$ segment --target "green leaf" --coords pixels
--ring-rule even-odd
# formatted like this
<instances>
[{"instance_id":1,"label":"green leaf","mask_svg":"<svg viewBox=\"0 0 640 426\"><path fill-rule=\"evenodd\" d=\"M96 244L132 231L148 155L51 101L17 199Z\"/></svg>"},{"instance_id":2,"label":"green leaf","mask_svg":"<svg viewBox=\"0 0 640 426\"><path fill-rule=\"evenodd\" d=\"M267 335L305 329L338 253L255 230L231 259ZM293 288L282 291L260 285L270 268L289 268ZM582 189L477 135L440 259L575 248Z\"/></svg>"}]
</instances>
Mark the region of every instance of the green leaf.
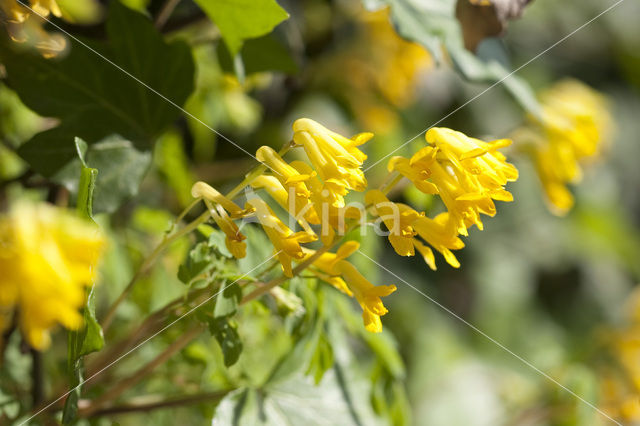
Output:
<instances>
[{"instance_id":1,"label":"green leaf","mask_svg":"<svg viewBox=\"0 0 640 426\"><path fill-rule=\"evenodd\" d=\"M374 415L368 404L366 391L346 396L340 383L345 379L331 369L319 384L315 385L310 377L299 374L285 381L259 389L242 389L228 394L221 402L217 409L213 420L213 424L230 425L261 425L268 426L316 424L337 425L379 425L384 423ZM358 412L355 412L349 399L357 399ZM354 378L350 374L349 381ZM357 383L362 384L361 378Z\"/></svg>"},{"instance_id":2,"label":"green leaf","mask_svg":"<svg viewBox=\"0 0 640 426\"><path fill-rule=\"evenodd\" d=\"M225 240L226 236L223 232L212 227L204 228L204 224L202 229L207 229L209 241L209 245L216 250L222 255L228 258L232 258L233 256L226 246Z\"/></svg>"},{"instance_id":3,"label":"green leaf","mask_svg":"<svg viewBox=\"0 0 640 426\"><path fill-rule=\"evenodd\" d=\"M202 242L197 244L189 253L185 262L179 266L178 273L178 277L183 283L188 284L208 271L212 267L211 258L209 247L206 243Z\"/></svg>"},{"instance_id":4,"label":"green leaf","mask_svg":"<svg viewBox=\"0 0 640 426\"><path fill-rule=\"evenodd\" d=\"M89 293L84 311L85 328L81 346L77 355L81 357L91 353L96 352L102 349L105 343L102 329L97 320L95 313L95 292L93 286Z\"/></svg>"},{"instance_id":5,"label":"green leaf","mask_svg":"<svg viewBox=\"0 0 640 426\"><path fill-rule=\"evenodd\" d=\"M502 80L505 87L522 107L534 114L539 114L539 106L532 89L525 81L515 75L509 75L509 70L501 63L493 58L482 59L466 49L464 44L461 26L455 15L456 0L384 0L391 8L391 18L399 34L406 39L419 43L429 50L436 62L442 62L445 50L450 57L456 70L467 79L475 82L494 83Z\"/></svg>"},{"instance_id":6,"label":"green leaf","mask_svg":"<svg viewBox=\"0 0 640 426\"><path fill-rule=\"evenodd\" d=\"M237 362L242 351L243 346L239 336L235 322L228 317L220 317L218 318L209 318L209 329L211 333L217 340L222 350L225 366L228 367L233 365Z\"/></svg>"},{"instance_id":7,"label":"green leaf","mask_svg":"<svg viewBox=\"0 0 640 426\"><path fill-rule=\"evenodd\" d=\"M79 385L82 381L82 358L87 354L101 350L104 345L104 338L102 329L95 316L95 299L94 286L92 285L86 297L86 302L83 309L84 329L68 331L67 360L67 371L71 391L65 402L62 423L69 424L74 422L77 412L77 405L81 390ZM77 211L88 219L92 221L92 202L97 170L87 167L85 160L87 145L83 140L76 138L75 143L81 168L80 177L78 185L78 194Z\"/></svg>"},{"instance_id":8,"label":"green leaf","mask_svg":"<svg viewBox=\"0 0 640 426\"><path fill-rule=\"evenodd\" d=\"M214 313L213 312L214 318L227 317L236 313L238 305L242 298L242 290L240 286L234 283L231 283L226 285L222 291L216 298Z\"/></svg>"},{"instance_id":9,"label":"green leaf","mask_svg":"<svg viewBox=\"0 0 640 426\"><path fill-rule=\"evenodd\" d=\"M194 0L218 27L223 39L233 57L240 51L244 40L259 37L272 31L275 26L289 17L288 13L277 4L276 0Z\"/></svg>"},{"instance_id":10,"label":"green leaf","mask_svg":"<svg viewBox=\"0 0 640 426\"><path fill-rule=\"evenodd\" d=\"M74 137L78 136L91 145L115 133L132 142L137 148L149 149L160 132L178 117L180 110L166 100L181 106L193 90L194 66L189 47L183 42L166 43L147 17L127 8L117 1L112 1L110 5L106 28L107 42L83 40L93 51L74 40L69 39L70 49L65 57L44 60L37 52L17 48L4 33L0 33L0 61L5 65L8 83L30 109L41 115L60 119L59 126L36 135L20 148L19 153L38 172L46 176L52 176L75 157ZM162 97L145 87L142 82L160 93Z\"/></svg>"},{"instance_id":11,"label":"green leaf","mask_svg":"<svg viewBox=\"0 0 640 426\"><path fill-rule=\"evenodd\" d=\"M123 201L136 195L140 184L151 162L151 153L138 151L131 142L116 135L106 138L88 147L85 156L86 164L100 171L95 182L93 208L94 212L114 212ZM81 166L80 160L76 159L70 162L51 178L63 185L74 194L79 190L75 179Z\"/></svg>"},{"instance_id":12,"label":"green leaf","mask_svg":"<svg viewBox=\"0 0 640 426\"><path fill-rule=\"evenodd\" d=\"M93 194L98 173L98 170L87 166L84 157L86 155L87 145L82 139L76 137L75 142L78 155L81 165L80 178L78 186L77 210L80 215L92 221L92 212Z\"/></svg>"},{"instance_id":13,"label":"green leaf","mask_svg":"<svg viewBox=\"0 0 640 426\"><path fill-rule=\"evenodd\" d=\"M305 368L310 371L309 365L315 353L320 338L322 327L322 321L316 317L302 336L295 344L292 350L283 357L277 364L268 380L268 383L277 383L288 379L295 374L304 371Z\"/></svg>"},{"instance_id":14,"label":"green leaf","mask_svg":"<svg viewBox=\"0 0 640 426\"><path fill-rule=\"evenodd\" d=\"M316 385L320 383L325 373L333 366L334 360L333 349L328 339L323 332L319 337L315 351L310 361L306 374L312 374Z\"/></svg>"},{"instance_id":15,"label":"green leaf","mask_svg":"<svg viewBox=\"0 0 640 426\"><path fill-rule=\"evenodd\" d=\"M294 74L298 71L298 67L286 46L281 43L273 34L268 34L262 37L245 41L240 53L236 58L241 58L243 71L245 75L249 75L260 72L269 71L277 71L289 74ZM235 73L237 67L228 49L224 43L217 46L217 53L220 64L224 71L228 72Z\"/></svg>"}]
</instances>

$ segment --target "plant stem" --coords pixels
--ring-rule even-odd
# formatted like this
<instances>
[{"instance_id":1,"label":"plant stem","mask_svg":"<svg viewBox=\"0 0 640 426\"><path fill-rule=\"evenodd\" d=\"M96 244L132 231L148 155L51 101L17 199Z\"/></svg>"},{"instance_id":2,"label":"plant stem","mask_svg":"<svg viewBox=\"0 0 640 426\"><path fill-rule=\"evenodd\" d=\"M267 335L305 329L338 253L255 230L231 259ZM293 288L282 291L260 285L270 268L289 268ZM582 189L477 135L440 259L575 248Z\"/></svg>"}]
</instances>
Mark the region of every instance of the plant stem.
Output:
<instances>
[{"instance_id":1,"label":"plant stem","mask_svg":"<svg viewBox=\"0 0 640 426\"><path fill-rule=\"evenodd\" d=\"M179 4L180 0L167 0L166 2L160 11L155 21L156 28L160 30L166 23L170 17L177 5Z\"/></svg>"},{"instance_id":2,"label":"plant stem","mask_svg":"<svg viewBox=\"0 0 640 426\"><path fill-rule=\"evenodd\" d=\"M387 177L383 183L379 188L382 193L386 195L403 179L402 175L396 172L391 172Z\"/></svg>"},{"instance_id":3,"label":"plant stem","mask_svg":"<svg viewBox=\"0 0 640 426\"><path fill-rule=\"evenodd\" d=\"M142 397L135 398L136 401L145 401L138 403L133 403L117 406L109 407L95 411L91 417L138 412L146 412L158 409L168 408L176 406L181 406L208 401L217 401L221 399L234 389L222 390L166 399L161 396L150 395Z\"/></svg>"},{"instance_id":4,"label":"plant stem","mask_svg":"<svg viewBox=\"0 0 640 426\"><path fill-rule=\"evenodd\" d=\"M32 362L31 374L32 378L32 390L31 388L32 402L33 406L36 406L40 404L44 398L43 379L44 379L43 375L42 356L40 352L30 346L29 351L31 356Z\"/></svg>"},{"instance_id":5,"label":"plant stem","mask_svg":"<svg viewBox=\"0 0 640 426\"><path fill-rule=\"evenodd\" d=\"M115 313L120 303L129 295L138 279L146 273L155 262L160 254L170 245L178 239L194 230L201 224L205 223L209 218L209 211L202 214L196 219L180 230L169 236L166 234L162 241L143 262L126 287L119 297L110 307L102 323L103 333L107 331L113 321Z\"/></svg>"},{"instance_id":6,"label":"plant stem","mask_svg":"<svg viewBox=\"0 0 640 426\"><path fill-rule=\"evenodd\" d=\"M199 325L184 333L167 348L147 364L130 376L122 380L109 390L96 399L92 401L90 406L79 411L79 416L83 417L87 417L91 416L106 404L111 401L116 399L124 392L144 378L160 365L163 364L176 353L182 349L204 330L204 325Z\"/></svg>"},{"instance_id":7,"label":"plant stem","mask_svg":"<svg viewBox=\"0 0 640 426\"><path fill-rule=\"evenodd\" d=\"M245 296L241 301L241 305L245 304L269 292L273 288L283 283L290 278L283 275L270 281L264 285L257 288ZM294 277L303 271L322 255L334 246L338 240L336 239L334 242L319 249L311 256L294 268L292 272Z\"/></svg>"}]
</instances>

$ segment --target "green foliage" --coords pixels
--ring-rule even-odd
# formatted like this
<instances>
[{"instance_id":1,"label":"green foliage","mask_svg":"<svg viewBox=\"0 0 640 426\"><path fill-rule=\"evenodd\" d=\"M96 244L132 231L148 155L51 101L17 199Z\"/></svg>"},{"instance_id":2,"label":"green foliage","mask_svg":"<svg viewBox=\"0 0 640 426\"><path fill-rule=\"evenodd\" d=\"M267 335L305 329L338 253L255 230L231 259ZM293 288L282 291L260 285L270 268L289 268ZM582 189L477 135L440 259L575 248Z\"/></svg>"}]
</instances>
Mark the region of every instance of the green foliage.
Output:
<instances>
[{"instance_id":1,"label":"green foliage","mask_svg":"<svg viewBox=\"0 0 640 426\"><path fill-rule=\"evenodd\" d=\"M524 108L534 114L538 113L539 107L534 94L527 82L515 75L510 75L507 65L501 62L500 58L506 57L499 40L485 41L491 47L487 49L491 54L483 56L473 54L464 47L461 26L455 15L456 0L382 0L391 7L391 14L392 20L399 34L406 39L419 43L426 47L437 62L442 62L446 52L458 72L467 79L476 82L494 83L500 81L520 104Z\"/></svg>"},{"instance_id":2,"label":"green foliage","mask_svg":"<svg viewBox=\"0 0 640 426\"><path fill-rule=\"evenodd\" d=\"M281 8L275 0L220 0L215 2L207 0L196 0L196 2L217 25L227 46L233 58L240 50L244 40L259 37L272 31L274 27L284 20L289 16L285 10Z\"/></svg>"},{"instance_id":3,"label":"green foliage","mask_svg":"<svg viewBox=\"0 0 640 426\"><path fill-rule=\"evenodd\" d=\"M117 135L113 135L97 142L88 147L84 156L86 163L101 171L96 180L93 207L97 213L106 212L110 213L114 211L126 200L136 195L140 184L146 173L151 162L151 154L137 150L130 141L123 139ZM67 164L51 178L62 184L75 194L78 188L73 176L76 176L81 165L80 160L76 159Z\"/></svg>"},{"instance_id":4,"label":"green foliage","mask_svg":"<svg viewBox=\"0 0 640 426\"><path fill-rule=\"evenodd\" d=\"M218 45L217 53L220 64L224 71L239 74L237 67L241 67L242 75L249 75L260 72L271 71L279 71L288 74L294 74L298 71L298 67L286 46L281 43L273 34L268 34L258 38L248 40L244 43L238 56L232 57L228 49L225 44Z\"/></svg>"},{"instance_id":5,"label":"green foliage","mask_svg":"<svg viewBox=\"0 0 640 426\"><path fill-rule=\"evenodd\" d=\"M148 150L160 132L179 115L180 110L169 101L181 106L193 89L194 64L187 44L180 42L166 43L145 15L138 14L115 1L110 4L106 29L108 43L89 40L71 40L68 54L60 59L44 59L35 52L16 49L7 36L2 36L0 42L0 58L7 70L8 82L28 107L43 116L60 118L60 125L37 134L20 147L19 153L33 169L46 176L52 176L74 158L73 140L77 135L92 145L113 134L118 134L126 140L130 140L137 149ZM110 175L112 166L119 167L118 162L113 161L101 169L102 175Z\"/></svg>"},{"instance_id":6,"label":"green foliage","mask_svg":"<svg viewBox=\"0 0 640 426\"><path fill-rule=\"evenodd\" d=\"M209 319L209 330L219 343L223 353L224 359L224 365L227 367L231 366L237 362L242 351L243 346L237 331L237 326L235 322L227 316L226 316Z\"/></svg>"},{"instance_id":7,"label":"green foliage","mask_svg":"<svg viewBox=\"0 0 640 426\"><path fill-rule=\"evenodd\" d=\"M63 424L69 424L74 421L77 413L77 405L81 390L80 386L82 382L82 360L85 355L101 350L105 343L102 329L96 318L95 307L96 301L93 282L88 292L83 310L84 327L80 330L69 331L67 345L67 372L69 379L70 393L65 402L63 413ZM87 145L82 139L76 138L75 142L78 156L81 166L81 172L79 181L77 211L88 220L93 220L92 204L95 184L98 171L88 167L85 161L85 157L87 150Z\"/></svg>"}]
</instances>

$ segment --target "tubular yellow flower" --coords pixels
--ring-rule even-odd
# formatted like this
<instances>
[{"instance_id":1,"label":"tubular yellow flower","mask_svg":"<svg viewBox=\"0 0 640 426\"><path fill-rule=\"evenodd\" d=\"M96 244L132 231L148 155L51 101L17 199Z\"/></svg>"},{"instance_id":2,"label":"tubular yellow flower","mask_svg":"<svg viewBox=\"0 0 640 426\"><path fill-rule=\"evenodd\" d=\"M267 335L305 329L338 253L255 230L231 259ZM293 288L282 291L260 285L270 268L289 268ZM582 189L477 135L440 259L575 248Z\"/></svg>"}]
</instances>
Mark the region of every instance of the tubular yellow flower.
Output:
<instances>
[{"instance_id":1,"label":"tubular yellow flower","mask_svg":"<svg viewBox=\"0 0 640 426\"><path fill-rule=\"evenodd\" d=\"M273 171L275 176L287 190L292 189L297 199L299 198L306 199L311 195L305 184L308 179L316 174L313 172L309 175L301 174L293 167L284 161L277 152L267 146L261 146L256 153L256 158Z\"/></svg>"},{"instance_id":2,"label":"tubular yellow flower","mask_svg":"<svg viewBox=\"0 0 640 426\"><path fill-rule=\"evenodd\" d=\"M252 181L251 186L256 189L264 189L281 207L292 215L307 233L314 233L308 223L316 224L320 224L320 220L312 206L307 198L294 196L294 200L291 200L288 192L276 177L268 175L260 175ZM289 189L293 195L294 188Z\"/></svg>"},{"instance_id":3,"label":"tubular yellow flower","mask_svg":"<svg viewBox=\"0 0 640 426\"><path fill-rule=\"evenodd\" d=\"M374 211L386 225L389 231L389 240L397 254L404 256L414 256L416 248L429 267L434 270L436 269L435 260L432 250L416 237L420 237L442 254L450 265L456 268L460 266L455 256L451 251L463 248L464 244L458 235L455 224L448 213L443 213L432 219L425 216L424 212L419 213L406 204L390 202L380 190L371 190L366 195L367 204L371 204Z\"/></svg>"},{"instance_id":4,"label":"tubular yellow flower","mask_svg":"<svg viewBox=\"0 0 640 426\"><path fill-rule=\"evenodd\" d=\"M359 248L359 243L352 241L344 243L335 253L323 253L312 265L334 279L330 283L340 290L355 297L363 310L363 321L366 329L371 332L382 332L382 326L380 316L385 315L388 311L382 303L381 298L392 293L397 289L395 285L389 285L375 286L371 283L349 262L343 259L349 256ZM309 255L314 253L308 250Z\"/></svg>"},{"instance_id":5,"label":"tubular yellow flower","mask_svg":"<svg viewBox=\"0 0 640 426\"><path fill-rule=\"evenodd\" d=\"M224 208L220 205L213 206L208 200L205 200L209 209L211 216L225 236L225 245L234 257L238 259L244 258L246 255L246 244L244 241L246 238L240 231L238 227L235 223L229 216Z\"/></svg>"},{"instance_id":6,"label":"tubular yellow flower","mask_svg":"<svg viewBox=\"0 0 640 426\"><path fill-rule=\"evenodd\" d=\"M439 194L450 214L450 219L455 221L457 231L464 236L468 234L467 229L474 224L483 229L480 214L495 215L496 211L493 200L512 201L512 195L504 189L504 185L518 178L518 171L514 166L506 162L506 157L496 150L509 145L511 141L504 139L488 143L445 128L430 128L425 137L430 146L419 151L409 160L399 157L391 158L389 165L390 170L395 170L414 182L417 188L428 194Z\"/></svg>"},{"instance_id":7,"label":"tubular yellow flower","mask_svg":"<svg viewBox=\"0 0 640 426\"><path fill-rule=\"evenodd\" d=\"M361 133L350 139L331 131L313 120L303 118L295 121L293 125L294 134L293 139L295 143L303 147L309 159L318 173L324 184L324 188L337 195L338 207L344 206L343 196L347 194L349 190L363 191L368 187L364 174L360 168L363 162L368 157L356 147L368 141L373 135L369 133Z\"/></svg>"},{"instance_id":8,"label":"tubular yellow flower","mask_svg":"<svg viewBox=\"0 0 640 426\"><path fill-rule=\"evenodd\" d=\"M290 229L278 218L264 201L258 198L252 198L247 201L247 205L251 206L255 211L256 216L274 247L278 253L277 256L282 266L285 276L289 277L293 276L291 264L292 260L299 260L305 257L305 255L300 244L317 240L315 235L304 232L299 232L295 233Z\"/></svg>"},{"instance_id":9,"label":"tubular yellow flower","mask_svg":"<svg viewBox=\"0 0 640 426\"><path fill-rule=\"evenodd\" d=\"M389 241L398 255L403 256L413 256L415 253L413 241L413 237L417 234L411 225L414 220L420 215L412 210L406 210L401 213L398 204L389 201L385 195L379 190L371 190L366 193L365 198L366 205L372 205L376 215L382 219L387 228L389 233L388 237Z\"/></svg>"},{"instance_id":10,"label":"tubular yellow flower","mask_svg":"<svg viewBox=\"0 0 640 426\"><path fill-rule=\"evenodd\" d=\"M360 220L360 210L344 207L344 203L339 195L324 188L317 176L312 176L306 183L311 192L310 198L311 204L305 208L311 208L311 215L318 218L318 222L310 222L321 225L321 238L324 244L328 244L332 241L336 231L342 235L345 230L345 226L344 219ZM290 164L302 174L309 174L313 171L308 164L300 161L294 161Z\"/></svg>"},{"instance_id":11,"label":"tubular yellow flower","mask_svg":"<svg viewBox=\"0 0 640 426\"><path fill-rule=\"evenodd\" d=\"M456 226L449 213L445 212L438 215L433 219L420 215L416 220L412 222L412 226L419 236L427 242L445 257L445 259L452 267L459 268L460 264L451 250L456 250L464 248L464 242L458 237ZM424 257L426 263L434 270L436 269L432 254L429 248L420 243L418 240L414 239L414 245ZM401 205L401 209L410 209L410 206Z\"/></svg>"},{"instance_id":12,"label":"tubular yellow flower","mask_svg":"<svg viewBox=\"0 0 640 426\"><path fill-rule=\"evenodd\" d=\"M587 86L575 80L564 80L553 86L541 94L542 112L541 118L529 117L529 123L514 133L514 138L526 144L528 153L532 158L551 210L554 214L565 215L574 204L573 196L565 185L579 182L582 177L582 166L592 157L597 156L601 149L609 144L611 140L613 125L611 116L607 108L607 103L603 96Z\"/></svg>"},{"instance_id":13,"label":"tubular yellow flower","mask_svg":"<svg viewBox=\"0 0 640 426\"><path fill-rule=\"evenodd\" d=\"M202 198L216 204L220 205L234 218L241 218L253 211L250 209L243 209L231 200L219 192L214 188L202 181L198 181L192 186L191 193L194 198Z\"/></svg>"},{"instance_id":14,"label":"tubular yellow flower","mask_svg":"<svg viewBox=\"0 0 640 426\"><path fill-rule=\"evenodd\" d=\"M85 287L92 282L96 265L104 244L104 237L97 228L68 212L48 205L20 202L13 206L9 212L0 218L0 317L6 318L2 322L7 325L6 319L15 308L19 314L19 325L26 340L36 349L45 349L50 343L49 330L59 324L71 329L78 329L82 324L82 317L78 310L85 303Z\"/></svg>"}]
</instances>

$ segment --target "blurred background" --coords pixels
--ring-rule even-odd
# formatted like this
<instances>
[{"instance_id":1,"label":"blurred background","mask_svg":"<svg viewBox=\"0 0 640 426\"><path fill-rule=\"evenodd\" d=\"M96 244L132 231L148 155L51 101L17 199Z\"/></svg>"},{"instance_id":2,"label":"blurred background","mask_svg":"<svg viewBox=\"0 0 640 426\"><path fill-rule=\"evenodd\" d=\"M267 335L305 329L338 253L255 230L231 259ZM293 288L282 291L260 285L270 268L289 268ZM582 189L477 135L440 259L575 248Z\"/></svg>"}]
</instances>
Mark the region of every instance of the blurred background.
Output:
<instances>
[{"instance_id":1,"label":"blurred background","mask_svg":"<svg viewBox=\"0 0 640 426\"><path fill-rule=\"evenodd\" d=\"M612 143L585 167L582 182L570 186L576 205L563 218L550 213L533 163L515 147L505 152L521 173L519 180L507 186L516 201L498 204L497 217L484 219L485 230L473 229L458 257L463 267L454 270L439 258L437 273L427 269L421 259L397 257L385 239L363 237L364 251L394 273L390 274L363 257L352 259L367 278L376 284L396 284L399 289L385 300L390 312L383 319L386 338L393 339L405 365L403 384L411 423L419 425L606 425L611 421L524 363L521 357L609 415L630 424L640 421L640 307L636 289L640 274L640 142L640 47L640 2L627 0L517 72L538 92L569 76L604 94L616 127ZM192 1L181 1L165 28L168 38L188 40L194 54L197 73L195 90L186 103L187 110L250 152L265 144L277 148L291 137L291 124L297 117L309 117L344 135L372 130L376 136L364 149L369 156L365 169L419 134L394 155L407 155L424 145L423 132L435 123L487 140L508 137L527 120L527 114L501 84L465 104L489 86L465 80L444 61L440 64L421 46L399 38L385 10L370 12L356 0L278 0L291 17L269 35L247 42L242 51L242 67L232 60L215 27L201 17ZM233 187L253 165L255 161L191 118L182 117L159 138L150 158L139 158L141 187L120 206L108 204L96 208L111 214L98 217L113 239L102 270L106 299L117 297L147 246L166 228L166 224L191 201L190 186L199 179L223 190ZM501 42L510 69L520 66L613 4L599 0L534 0L520 19L511 21ZM3 195L24 191L12 182L29 168L14 152L19 145L52 122L29 111L7 85L0 85L0 175ZM145 279L154 285L142 286L119 320L149 312L182 293L175 271L189 249L187 243L175 245L160 267ZM207 370L210 356L202 343L166 367L166 372L196 366L176 387L186 386L198 373L217 384L238 379ZM438 202L415 190L399 188L391 198L425 209L430 215L444 209ZM121 418L122 425L147 419L167 424L177 414L160 411ZM366 170L373 187L386 176L386 160ZM262 318L253 325L272 330L269 339L286 341L286 333ZM156 13L164 2L127 0L128 5ZM245 354L243 364L270 364L269 355ZM197 423L204 420L212 411L176 411ZM28 186L37 190L51 184L29 176ZM87 23L89 29L100 20L99 4ZM503 349L463 322L468 322L510 350ZM52 371L63 358L49 357ZM245 349L253 345L247 325ZM143 349L152 353L155 343ZM18 368L12 380L20 381ZM63 190L52 197L66 197ZM52 185L65 184L62 177Z\"/></svg>"}]
</instances>

